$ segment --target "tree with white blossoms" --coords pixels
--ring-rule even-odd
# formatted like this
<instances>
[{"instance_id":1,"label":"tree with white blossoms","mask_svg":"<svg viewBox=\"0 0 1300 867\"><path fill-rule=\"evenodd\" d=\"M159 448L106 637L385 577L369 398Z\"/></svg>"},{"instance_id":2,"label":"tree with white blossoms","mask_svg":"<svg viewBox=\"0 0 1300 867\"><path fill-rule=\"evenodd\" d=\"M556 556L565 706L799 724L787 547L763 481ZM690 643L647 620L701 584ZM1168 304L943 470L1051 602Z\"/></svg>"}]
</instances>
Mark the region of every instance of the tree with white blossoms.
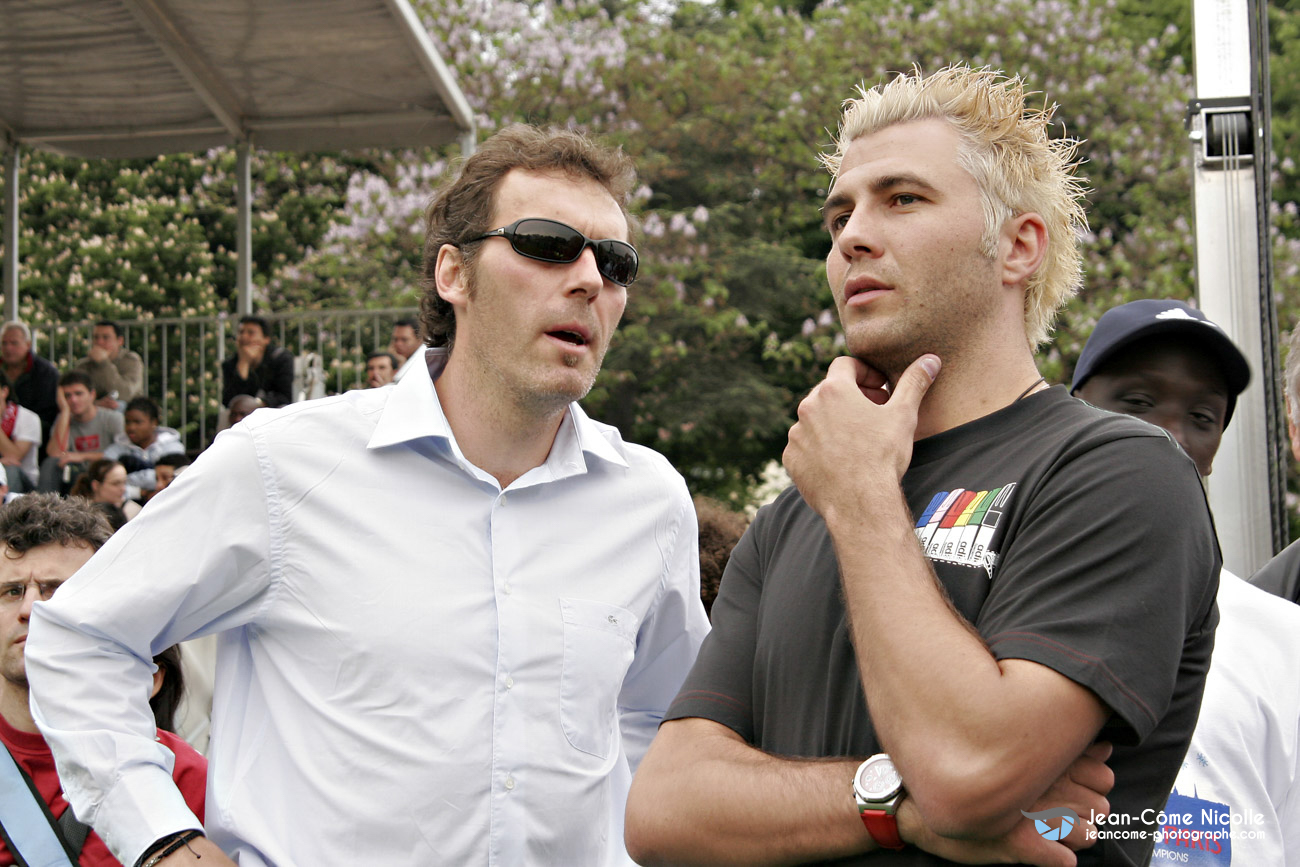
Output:
<instances>
[{"instance_id":1,"label":"tree with white blossoms","mask_svg":"<svg viewBox=\"0 0 1300 867\"><path fill-rule=\"evenodd\" d=\"M234 152L224 148L203 154L166 155L152 160L84 160L24 149L21 154L20 317L29 322L204 316L230 310L235 278ZM253 220L253 271L260 286L275 272L301 259L329 228L353 169L370 166L370 160L262 153L254 155Z\"/></svg>"},{"instance_id":2,"label":"tree with white blossoms","mask_svg":"<svg viewBox=\"0 0 1300 867\"><path fill-rule=\"evenodd\" d=\"M1039 363L1050 380L1065 381L1100 311L1139 296L1191 296L1193 252L1190 152L1181 118L1192 88L1187 27L1172 27L1191 0L810 0L786 8L754 0L636 4L612 0L417 0L414 4L477 114L482 136L514 120L579 127L623 147L637 162L642 275L630 291L627 313L588 404L592 413L669 456L695 490L741 503L766 463L779 456L798 400L843 347L821 265L829 247L817 213L829 180L814 157L828 145L842 99L896 71L961 62L1006 68L1058 103L1055 132L1085 139L1079 153L1092 183L1085 291L1071 303ZM58 316L139 315L230 310L233 154L220 153L89 167L28 154L39 180L24 191L50 217L24 235L26 313ZM406 306L418 298L423 208L429 196L455 169L455 149L313 157L261 154L254 159L256 280L269 309ZM1300 147L1295 118L1275 120L1285 152L1277 160L1276 285L1285 326L1300 312L1299 181L1290 149ZM1300 0L1285 0L1272 8L1276 73L1291 84L1278 103L1294 103L1300 40L1277 38L1300 30ZM99 177L92 191L80 172Z\"/></svg>"}]
</instances>

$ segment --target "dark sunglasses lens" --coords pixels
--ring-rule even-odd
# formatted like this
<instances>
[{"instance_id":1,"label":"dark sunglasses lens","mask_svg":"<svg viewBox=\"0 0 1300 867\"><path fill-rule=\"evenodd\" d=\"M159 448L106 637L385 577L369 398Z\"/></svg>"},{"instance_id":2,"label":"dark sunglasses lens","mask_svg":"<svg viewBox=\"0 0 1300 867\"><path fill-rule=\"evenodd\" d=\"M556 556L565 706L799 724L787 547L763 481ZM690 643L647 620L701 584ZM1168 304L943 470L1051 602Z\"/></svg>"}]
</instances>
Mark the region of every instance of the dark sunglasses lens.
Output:
<instances>
[{"instance_id":1,"label":"dark sunglasses lens","mask_svg":"<svg viewBox=\"0 0 1300 867\"><path fill-rule=\"evenodd\" d=\"M586 239L580 232L561 223L539 219L521 220L508 237L512 246L519 254L542 261L558 263L569 263L577 260L585 249ZM620 241L606 240L593 243L599 272L612 282L626 286L634 280L638 269L638 257L633 246Z\"/></svg>"},{"instance_id":2,"label":"dark sunglasses lens","mask_svg":"<svg viewBox=\"0 0 1300 867\"><path fill-rule=\"evenodd\" d=\"M516 226L511 242L514 247L520 254L544 261L566 263L574 261L580 256L583 249L583 236L575 230L558 223L542 220L523 220Z\"/></svg>"},{"instance_id":3,"label":"dark sunglasses lens","mask_svg":"<svg viewBox=\"0 0 1300 867\"><path fill-rule=\"evenodd\" d=\"M631 283L635 278L638 266L638 258L634 248L621 242L613 241L603 241L598 246L598 267L601 274L615 283L625 286Z\"/></svg>"}]
</instances>

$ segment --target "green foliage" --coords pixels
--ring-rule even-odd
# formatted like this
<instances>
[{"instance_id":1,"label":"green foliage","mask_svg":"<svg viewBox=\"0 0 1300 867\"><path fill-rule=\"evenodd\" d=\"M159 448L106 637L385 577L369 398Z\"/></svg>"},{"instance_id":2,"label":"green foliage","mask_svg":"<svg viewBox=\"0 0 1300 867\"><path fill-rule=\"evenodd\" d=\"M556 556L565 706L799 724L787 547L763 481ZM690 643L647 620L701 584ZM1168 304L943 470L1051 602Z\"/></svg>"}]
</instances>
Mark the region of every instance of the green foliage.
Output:
<instances>
[{"instance_id":1,"label":"green foliage","mask_svg":"<svg viewBox=\"0 0 1300 867\"><path fill-rule=\"evenodd\" d=\"M343 196L344 214L311 242L302 261L278 268L266 288L267 301L277 310L329 309L343 307L384 308L415 305L418 301L423 237L422 214L431 191L448 176L448 163L428 153L377 155L365 168L352 174ZM314 224L324 228L323 220Z\"/></svg>"},{"instance_id":2,"label":"green foliage","mask_svg":"<svg viewBox=\"0 0 1300 867\"><path fill-rule=\"evenodd\" d=\"M1273 111L1271 118L1274 155L1273 193L1275 202L1295 202L1300 200L1300 121L1300 4L1292 1L1272 4L1269 8L1270 40L1271 44L1270 65ZM1288 237L1300 237L1300 230L1292 218L1281 227ZM1287 322L1296 322L1294 315Z\"/></svg>"},{"instance_id":3,"label":"green foliage","mask_svg":"<svg viewBox=\"0 0 1300 867\"><path fill-rule=\"evenodd\" d=\"M742 506L766 463L779 457L797 402L843 348L822 264L829 247L817 213L829 180L815 158L831 142L842 100L900 70L961 62L1005 68L1058 104L1056 134L1082 137L1083 170L1091 180L1085 290L1064 309L1055 337L1039 356L1049 380L1067 381L1084 340L1105 308L1143 296L1191 296L1193 253L1190 156L1182 115L1192 93L1190 0L843 0L685 2L657 11L622 0L416 0L415 5L478 115L481 135L515 120L582 127L622 146L639 165L642 277L632 288L625 318L587 408L670 457L696 490ZM23 315L34 320L199 314L233 309L234 153L216 152L148 161L83 163L37 153L24 155ZM431 192L454 171L453 150L331 156L255 155L254 272L265 306L272 310L407 307L418 297L423 209ZM1286 0L1270 7L1274 97L1276 286L1284 327L1300 316L1300 171L1293 157L1300 145L1300 0Z\"/></svg>"},{"instance_id":4,"label":"green foliage","mask_svg":"<svg viewBox=\"0 0 1300 867\"><path fill-rule=\"evenodd\" d=\"M1135 43L1156 40L1161 44L1156 61L1163 64L1180 57L1184 67L1190 69L1193 62L1193 0L1115 0L1111 22L1114 32L1125 36Z\"/></svg>"},{"instance_id":5,"label":"green foliage","mask_svg":"<svg viewBox=\"0 0 1300 867\"><path fill-rule=\"evenodd\" d=\"M112 317L132 319L155 315L205 314L215 312L216 298L211 285L215 271L213 252L194 213L181 204L179 189L190 189L184 177L193 170L188 157L171 157L152 162L78 161L37 152L25 154L22 167L24 181L20 249L22 268L22 316L32 321Z\"/></svg>"},{"instance_id":6,"label":"green foliage","mask_svg":"<svg viewBox=\"0 0 1300 867\"><path fill-rule=\"evenodd\" d=\"M587 401L593 414L619 426L628 438L650 444L668 456L696 488L741 505L764 466L783 449L792 407L835 355L829 336L816 344L778 332L817 314L829 300L816 264L777 244L729 235L722 219L710 218L692 241L671 233L647 238L646 252L661 252L669 244L681 261L656 267L655 276L634 285L627 312L597 388Z\"/></svg>"},{"instance_id":7,"label":"green foliage","mask_svg":"<svg viewBox=\"0 0 1300 867\"><path fill-rule=\"evenodd\" d=\"M770 436L769 458L778 457L797 399L820 378L830 357L839 351L831 299L820 270L828 245L817 214L828 180L814 156L829 143L841 102L862 81L869 86L917 63L930 70L952 62L993 65L1017 74L1061 104L1058 133L1087 137L1080 151L1096 191L1091 198L1092 233L1087 242L1087 290L1068 307L1058 339L1043 352L1042 369L1054 381L1067 379L1083 342L1100 312L1116 303L1148 295L1190 295L1192 251L1189 158L1181 115L1191 82L1167 33L1136 43L1111 25L1111 9L1101 4L988 3L953 0L926 5L920 13L900 3L852 2L824 4L807 18L759 3L716 7L682 7L671 29L645 34L645 45L632 44L619 86L636 124L612 132L637 159L650 194L648 225L657 225L702 203L710 209L705 268L677 267L681 304L700 297L715 298L715 310L764 333L762 355L734 355L735 343L713 340L691 351L697 370L725 370L734 380L765 379L790 395L779 424L754 427L719 422L729 434L718 442L684 442L694 455L739 467L727 454ZM696 432L659 424L654 445L667 453ZM695 384L712 385L695 372L681 398L696 402ZM715 494L704 480L691 478L697 490ZM648 417L652 422L668 415L664 406ZM757 460L742 470L752 482ZM866 65L844 62L844 58L871 58ZM641 335L627 331L619 347ZM743 341L741 328L731 327L733 339ZM725 405L710 391L710 404Z\"/></svg>"}]
</instances>

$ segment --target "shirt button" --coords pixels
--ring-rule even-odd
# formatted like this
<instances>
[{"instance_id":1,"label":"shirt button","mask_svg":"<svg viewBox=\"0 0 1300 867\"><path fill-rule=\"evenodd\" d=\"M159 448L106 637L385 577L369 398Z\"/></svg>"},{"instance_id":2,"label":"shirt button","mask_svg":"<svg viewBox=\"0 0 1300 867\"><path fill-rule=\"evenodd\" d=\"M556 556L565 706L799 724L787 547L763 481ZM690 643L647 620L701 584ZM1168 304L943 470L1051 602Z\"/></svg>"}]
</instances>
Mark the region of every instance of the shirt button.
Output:
<instances>
[{"instance_id":1,"label":"shirt button","mask_svg":"<svg viewBox=\"0 0 1300 867\"><path fill-rule=\"evenodd\" d=\"M513 678L510 676L505 677L505 685L507 689L512 689L514 684Z\"/></svg>"},{"instance_id":2,"label":"shirt button","mask_svg":"<svg viewBox=\"0 0 1300 867\"><path fill-rule=\"evenodd\" d=\"M504 507L507 503L507 497L504 493L499 497L498 506Z\"/></svg>"},{"instance_id":3,"label":"shirt button","mask_svg":"<svg viewBox=\"0 0 1300 867\"><path fill-rule=\"evenodd\" d=\"M502 591L506 595L510 595L512 592L512 586L509 582L503 585Z\"/></svg>"},{"instance_id":4,"label":"shirt button","mask_svg":"<svg viewBox=\"0 0 1300 867\"><path fill-rule=\"evenodd\" d=\"M515 782L512 776L508 776L505 780L505 789L508 791L512 791L515 786Z\"/></svg>"}]
</instances>

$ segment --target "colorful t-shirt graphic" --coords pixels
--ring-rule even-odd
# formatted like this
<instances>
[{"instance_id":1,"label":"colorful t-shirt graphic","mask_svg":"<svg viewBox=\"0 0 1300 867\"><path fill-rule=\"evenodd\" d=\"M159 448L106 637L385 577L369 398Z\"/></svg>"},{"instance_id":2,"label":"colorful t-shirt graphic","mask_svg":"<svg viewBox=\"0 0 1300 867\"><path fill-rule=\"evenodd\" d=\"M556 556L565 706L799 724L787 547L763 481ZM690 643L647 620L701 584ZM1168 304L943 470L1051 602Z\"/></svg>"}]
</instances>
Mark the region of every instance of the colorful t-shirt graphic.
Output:
<instances>
[{"instance_id":1,"label":"colorful t-shirt graphic","mask_svg":"<svg viewBox=\"0 0 1300 867\"><path fill-rule=\"evenodd\" d=\"M959 489L937 492L918 519L915 531L927 557L932 560L985 569L991 577L997 556L988 549L1001 518L1008 508L1016 483L1010 483L992 490L974 491Z\"/></svg>"}]
</instances>

